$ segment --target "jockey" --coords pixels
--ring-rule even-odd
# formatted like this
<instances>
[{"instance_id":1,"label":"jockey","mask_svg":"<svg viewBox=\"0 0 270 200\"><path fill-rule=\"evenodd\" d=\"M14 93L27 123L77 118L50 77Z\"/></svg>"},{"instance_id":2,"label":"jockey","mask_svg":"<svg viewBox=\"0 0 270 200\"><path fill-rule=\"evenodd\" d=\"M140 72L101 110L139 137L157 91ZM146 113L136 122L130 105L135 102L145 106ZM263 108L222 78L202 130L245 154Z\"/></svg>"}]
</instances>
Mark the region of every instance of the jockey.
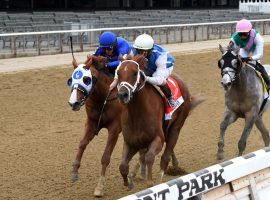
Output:
<instances>
[{"instance_id":1,"label":"jockey","mask_svg":"<svg viewBox=\"0 0 270 200\"><path fill-rule=\"evenodd\" d=\"M174 63L174 58L166 51L160 46L156 44L154 44L154 40L153 39L150 35L146 34L142 34L137 37L133 45L133 53L134 55L138 54L142 54L146 57L148 61L147 68L145 72L146 76L146 81L154 85L160 86L160 87L167 99L169 107L173 107L175 103L176 102L174 102L171 90L166 81L166 80L172 72L173 71ZM117 82L117 77L116 77L114 82L111 84L110 89L112 89L116 86Z\"/></svg>"},{"instance_id":2,"label":"jockey","mask_svg":"<svg viewBox=\"0 0 270 200\"><path fill-rule=\"evenodd\" d=\"M131 51L131 45L125 39L121 37L117 37L113 32L105 32L101 34L99 41L99 46L95 53L92 55L97 56L102 56L107 58L107 61L106 66L114 76L115 70L120 63L120 58L124 59Z\"/></svg>"},{"instance_id":3,"label":"jockey","mask_svg":"<svg viewBox=\"0 0 270 200\"><path fill-rule=\"evenodd\" d=\"M270 80L268 75L265 69L261 63L260 65L260 60L263 56L263 52L264 42L260 34L254 29L252 29L252 25L250 21L245 19L241 19L243 20L238 21L236 25L236 31L232 36L229 46L235 49L240 47L240 53L239 53L242 58L242 62L255 61L256 61L256 64L255 69L259 71L264 79L267 86L267 89L270 90ZM252 56L250 56L250 53L252 53Z\"/></svg>"}]
</instances>

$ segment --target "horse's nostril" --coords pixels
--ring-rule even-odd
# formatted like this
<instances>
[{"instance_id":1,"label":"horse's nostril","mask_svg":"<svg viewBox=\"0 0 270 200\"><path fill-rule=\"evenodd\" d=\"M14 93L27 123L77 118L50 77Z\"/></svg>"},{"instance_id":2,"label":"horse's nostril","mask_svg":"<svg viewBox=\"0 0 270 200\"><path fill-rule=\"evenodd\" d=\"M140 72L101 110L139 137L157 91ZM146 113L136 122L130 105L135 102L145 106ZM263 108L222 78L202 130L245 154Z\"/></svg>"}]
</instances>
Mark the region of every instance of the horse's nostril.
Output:
<instances>
[{"instance_id":1,"label":"horse's nostril","mask_svg":"<svg viewBox=\"0 0 270 200\"><path fill-rule=\"evenodd\" d=\"M124 93L123 96L124 99L128 98L128 94L126 93Z\"/></svg>"}]
</instances>

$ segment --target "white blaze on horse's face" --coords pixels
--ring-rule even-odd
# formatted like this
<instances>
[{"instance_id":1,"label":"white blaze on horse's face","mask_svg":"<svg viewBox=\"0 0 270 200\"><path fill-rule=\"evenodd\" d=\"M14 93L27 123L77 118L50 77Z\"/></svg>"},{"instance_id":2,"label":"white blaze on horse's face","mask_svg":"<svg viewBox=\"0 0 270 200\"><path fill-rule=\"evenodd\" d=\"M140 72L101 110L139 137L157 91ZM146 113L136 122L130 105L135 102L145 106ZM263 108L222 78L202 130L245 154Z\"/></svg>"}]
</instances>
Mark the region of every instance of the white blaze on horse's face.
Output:
<instances>
[{"instance_id":1,"label":"white blaze on horse's face","mask_svg":"<svg viewBox=\"0 0 270 200\"><path fill-rule=\"evenodd\" d=\"M129 68L128 62L130 62L134 64L136 64L137 72L134 74L136 75L135 79L135 83L132 85L133 84L126 81L128 80L121 80L121 82L119 81L117 86L118 92L118 96L121 101L126 104L130 101L132 97L134 92L138 89L137 87L139 83L141 74L142 73L140 69L139 70L139 65L136 61L130 60L126 60L121 63L121 64L118 71L120 73L122 70L122 73L128 73L128 70L132 70L133 69ZM122 64L125 63L124 69L122 69Z\"/></svg>"},{"instance_id":2,"label":"white blaze on horse's face","mask_svg":"<svg viewBox=\"0 0 270 200\"><path fill-rule=\"evenodd\" d=\"M84 97L87 97L92 88L92 75L90 70L84 68L85 66L84 64L80 64L73 72L72 77L68 80L68 84L71 88L72 90L71 95L69 100L69 104L73 107L76 103L77 106L79 106L83 105L84 102L80 102L82 101L78 99L78 90L80 90L84 95Z\"/></svg>"}]
</instances>

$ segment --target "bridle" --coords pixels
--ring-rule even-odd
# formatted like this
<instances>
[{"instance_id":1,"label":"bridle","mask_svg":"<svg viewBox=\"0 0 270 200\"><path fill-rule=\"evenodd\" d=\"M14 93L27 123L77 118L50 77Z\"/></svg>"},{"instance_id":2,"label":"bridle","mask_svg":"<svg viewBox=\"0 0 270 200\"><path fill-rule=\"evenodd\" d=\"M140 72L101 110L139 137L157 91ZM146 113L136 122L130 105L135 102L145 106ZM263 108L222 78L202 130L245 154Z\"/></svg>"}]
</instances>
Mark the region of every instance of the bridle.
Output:
<instances>
[{"instance_id":1,"label":"bridle","mask_svg":"<svg viewBox=\"0 0 270 200\"><path fill-rule=\"evenodd\" d=\"M139 64L139 63L133 60L125 60L120 64L127 62L132 62L136 64L137 68L137 74L135 83L133 85L125 81L124 81L117 85L118 92L123 86L128 92L128 96L129 100L132 98L133 94L139 91L145 86L146 80L146 76L144 72L140 69ZM141 84L140 81L141 75L142 76L144 80Z\"/></svg>"},{"instance_id":2,"label":"bridle","mask_svg":"<svg viewBox=\"0 0 270 200\"><path fill-rule=\"evenodd\" d=\"M227 56L228 57L230 56L231 57L233 56L237 61L237 66L236 68L231 65L225 65L225 62L223 66L222 67L219 60L219 66L221 70L221 75L222 77L227 74L230 77L231 81L232 82L233 82L239 77L241 69L243 66L243 62L241 60L240 56L235 53L236 52L231 51L227 51L223 54L222 59L225 60L224 58ZM230 72L235 73L235 76L233 77L231 77ZM230 68L230 70L228 70L224 71L225 68ZM227 55L228 53L232 54L228 56Z\"/></svg>"}]
</instances>

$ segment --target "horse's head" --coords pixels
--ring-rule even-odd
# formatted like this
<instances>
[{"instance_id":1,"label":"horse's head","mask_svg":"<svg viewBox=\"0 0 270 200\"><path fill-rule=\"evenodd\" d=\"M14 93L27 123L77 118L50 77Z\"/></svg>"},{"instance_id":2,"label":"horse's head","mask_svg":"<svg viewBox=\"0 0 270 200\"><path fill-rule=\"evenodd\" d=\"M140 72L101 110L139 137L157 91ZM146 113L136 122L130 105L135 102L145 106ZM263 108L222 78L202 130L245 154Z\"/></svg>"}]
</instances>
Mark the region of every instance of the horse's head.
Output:
<instances>
[{"instance_id":1,"label":"horse's head","mask_svg":"<svg viewBox=\"0 0 270 200\"><path fill-rule=\"evenodd\" d=\"M89 56L87 60L84 64L80 64L78 65L75 59L76 58L74 58L72 63L74 67L74 70L71 77L68 79L67 83L71 88L71 95L69 99L69 104L72 108L75 112L76 111L80 110L80 107L84 105L85 101L89 95L93 88L97 80L98 74L98 70L99 70L105 65L101 58L93 57L94 56Z\"/></svg>"},{"instance_id":2,"label":"horse's head","mask_svg":"<svg viewBox=\"0 0 270 200\"><path fill-rule=\"evenodd\" d=\"M221 70L221 74L222 78L221 83L223 87L226 91L230 89L232 84L236 79L240 72L241 66L241 60L238 54L239 50L240 49L232 50L229 46L227 50L224 50L222 46L220 45L219 44L219 48L222 54L223 54L222 57L218 62L218 66Z\"/></svg>"},{"instance_id":3,"label":"horse's head","mask_svg":"<svg viewBox=\"0 0 270 200\"><path fill-rule=\"evenodd\" d=\"M143 87L145 83L145 75L143 71L140 69L143 69L146 65L146 60L144 56L138 55L139 56L135 56L133 60L127 60L123 61L117 71L118 79L118 87L117 85L118 93L119 100L126 104L130 101L136 91L138 91L143 88ZM140 81L143 80L142 82Z\"/></svg>"}]
</instances>

